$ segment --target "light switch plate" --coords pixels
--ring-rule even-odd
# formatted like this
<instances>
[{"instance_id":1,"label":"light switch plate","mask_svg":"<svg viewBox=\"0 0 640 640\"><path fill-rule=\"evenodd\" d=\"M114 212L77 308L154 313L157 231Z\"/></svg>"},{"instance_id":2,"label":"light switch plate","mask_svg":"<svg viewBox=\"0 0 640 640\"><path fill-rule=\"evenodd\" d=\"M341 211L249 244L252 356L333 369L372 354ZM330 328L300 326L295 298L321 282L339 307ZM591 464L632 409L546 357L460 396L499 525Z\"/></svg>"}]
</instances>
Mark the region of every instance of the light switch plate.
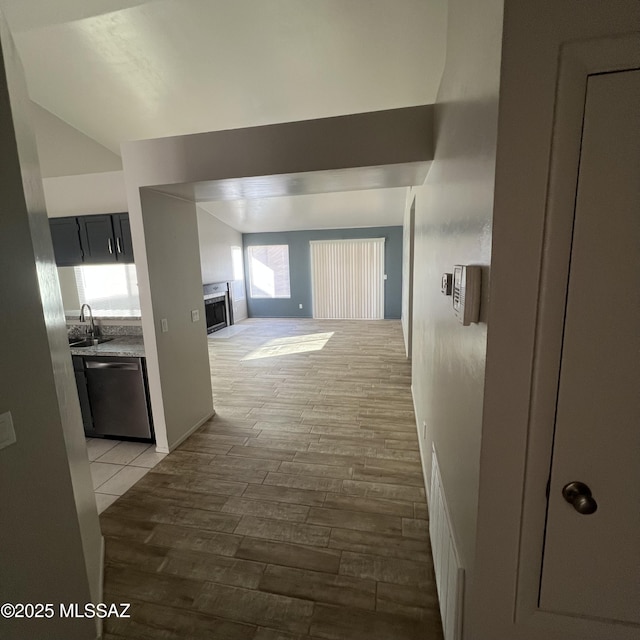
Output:
<instances>
[{"instance_id":1,"label":"light switch plate","mask_svg":"<svg viewBox=\"0 0 640 640\"><path fill-rule=\"evenodd\" d=\"M161 329L163 333L165 333L169 331L169 330L168 320L165 318L162 319L161 320Z\"/></svg>"},{"instance_id":2,"label":"light switch plate","mask_svg":"<svg viewBox=\"0 0 640 640\"><path fill-rule=\"evenodd\" d=\"M16 442L16 437L11 414L10 412L0 414L0 449L7 447Z\"/></svg>"},{"instance_id":3,"label":"light switch plate","mask_svg":"<svg viewBox=\"0 0 640 640\"><path fill-rule=\"evenodd\" d=\"M191 318L192 322L198 322L200 317L199 314L199 310L192 310L191 313Z\"/></svg>"}]
</instances>

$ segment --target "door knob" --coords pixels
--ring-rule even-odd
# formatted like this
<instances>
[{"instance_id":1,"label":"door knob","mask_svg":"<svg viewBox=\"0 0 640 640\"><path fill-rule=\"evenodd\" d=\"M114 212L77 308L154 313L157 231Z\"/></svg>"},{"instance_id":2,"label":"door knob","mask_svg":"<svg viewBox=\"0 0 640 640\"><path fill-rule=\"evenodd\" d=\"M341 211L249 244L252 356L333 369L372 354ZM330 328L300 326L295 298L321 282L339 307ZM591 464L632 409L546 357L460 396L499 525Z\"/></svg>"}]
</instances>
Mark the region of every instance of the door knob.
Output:
<instances>
[{"instance_id":1,"label":"door knob","mask_svg":"<svg viewBox=\"0 0 640 640\"><path fill-rule=\"evenodd\" d=\"M568 484L563 488L562 493L565 500L574 507L577 512L583 515L589 515L594 513L597 509L597 503L593 497L590 488L583 483L575 481Z\"/></svg>"}]
</instances>

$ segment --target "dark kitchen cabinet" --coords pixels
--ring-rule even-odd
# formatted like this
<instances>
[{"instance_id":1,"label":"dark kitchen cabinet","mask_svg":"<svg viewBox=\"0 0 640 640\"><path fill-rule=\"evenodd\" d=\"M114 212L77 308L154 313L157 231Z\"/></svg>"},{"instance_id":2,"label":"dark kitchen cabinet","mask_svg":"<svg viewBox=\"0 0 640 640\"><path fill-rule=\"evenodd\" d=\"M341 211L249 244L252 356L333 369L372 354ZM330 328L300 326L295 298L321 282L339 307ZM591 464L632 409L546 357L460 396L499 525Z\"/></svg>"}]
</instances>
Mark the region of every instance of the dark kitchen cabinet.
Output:
<instances>
[{"instance_id":1,"label":"dark kitchen cabinet","mask_svg":"<svg viewBox=\"0 0 640 640\"><path fill-rule=\"evenodd\" d=\"M83 253L80 234L80 228L76 217L50 218L50 227L54 250L55 258L57 266L74 266L83 262Z\"/></svg>"},{"instance_id":2,"label":"dark kitchen cabinet","mask_svg":"<svg viewBox=\"0 0 640 640\"><path fill-rule=\"evenodd\" d=\"M112 217L115 237L116 251L119 262L134 263L134 258L130 225L128 213L112 214Z\"/></svg>"},{"instance_id":3,"label":"dark kitchen cabinet","mask_svg":"<svg viewBox=\"0 0 640 640\"><path fill-rule=\"evenodd\" d=\"M74 266L88 264L133 263L134 259L130 226L128 213L96 215L50 219L50 225L57 266Z\"/></svg>"},{"instance_id":4,"label":"dark kitchen cabinet","mask_svg":"<svg viewBox=\"0 0 640 640\"><path fill-rule=\"evenodd\" d=\"M92 413L89 397L86 375L84 369L84 358L81 356L72 356L73 365L78 393L81 412L85 434L90 437L95 435Z\"/></svg>"},{"instance_id":5,"label":"dark kitchen cabinet","mask_svg":"<svg viewBox=\"0 0 640 640\"><path fill-rule=\"evenodd\" d=\"M96 215L92 216L84 216L78 218L81 232L82 244L84 252L84 264L104 264L117 261L117 256L115 246L115 240L111 215Z\"/></svg>"}]
</instances>

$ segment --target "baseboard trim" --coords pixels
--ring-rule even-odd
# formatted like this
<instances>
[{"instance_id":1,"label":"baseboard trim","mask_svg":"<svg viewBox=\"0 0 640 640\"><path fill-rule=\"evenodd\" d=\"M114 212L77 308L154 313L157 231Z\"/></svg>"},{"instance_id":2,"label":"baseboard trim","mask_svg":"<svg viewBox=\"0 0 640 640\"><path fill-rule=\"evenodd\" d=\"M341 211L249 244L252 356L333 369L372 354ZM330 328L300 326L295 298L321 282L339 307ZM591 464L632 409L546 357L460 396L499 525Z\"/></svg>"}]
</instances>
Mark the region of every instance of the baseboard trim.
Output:
<instances>
[{"instance_id":1,"label":"baseboard trim","mask_svg":"<svg viewBox=\"0 0 640 640\"><path fill-rule=\"evenodd\" d=\"M206 422L216 415L215 409L210 413L209 413L202 418L175 442L169 445L168 449L164 447L156 447L156 451L160 453L169 453L179 446L183 442L189 437L201 426Z\"/></svg>"},{"instance_id":2,"label":"baseboard trim","mask_svg":"<svg viewBox=\"0 0 640 640\"><path fill-rule=\"evenodd\" d=\"M416 424L416 429L419 447L419 451L421 462L421 466L428 508L430 505L430 481L426 474L425 458L422 437L421 438L420 422L418 418L418 413L416 407L414 388L413 384L410 386Z\"/></svg>"},{"instance_id":3,"label":"baseboard trim","mask_svg":"<svg viewBox=\"0 0 640 640\"><path fill-rule=\"evenodd\" d=\"M105 541L104 536L101 535L100 546L99 582L98 585L99 590L97 602L100 603L104 602L104 581L105 559ZM97 639L100 640L103 635L103 619L99 617L96 617L96 623Z\"/></svg>"},{"instance_id":4,"label":"baseboard trim","mask_svg":"<svg viewBox=\"0 0 640 640\"><path fill-rule=\"evenodd\" d=\"M439 463L435 446L432 445L432 467L431 490L432 502L429 519L429 535L431 542L434 566L434 571L443 628L444 640L461 640L462 635L465 571L461 564L460 557L439 467Z\"/></svg>"}]
</instances>

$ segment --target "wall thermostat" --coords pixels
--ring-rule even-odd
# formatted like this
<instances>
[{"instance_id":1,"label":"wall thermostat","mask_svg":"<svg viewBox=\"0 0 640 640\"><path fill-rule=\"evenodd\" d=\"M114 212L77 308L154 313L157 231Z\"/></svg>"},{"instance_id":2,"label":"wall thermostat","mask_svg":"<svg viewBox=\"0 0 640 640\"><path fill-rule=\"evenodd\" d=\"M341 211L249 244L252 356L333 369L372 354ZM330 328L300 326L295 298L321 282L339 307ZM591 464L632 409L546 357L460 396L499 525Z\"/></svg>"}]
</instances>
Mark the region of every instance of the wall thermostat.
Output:
<instances>
[{"instance_id":1,"label":"wall thermostat","mask_svg":"<svg viewBox=\"0 0 640 640\"><path fill-rule=\"evenodd\" d=\"M452 295L452 286L453 274L449 273L442 274L441 287L441 292L447 296Z\"/></svg>"},{"instance_id":2,"label":"wall thermostat","mask_svg":"<svg viewBox=\"0 0 640 640\"><path fill-rule=\"evenodd\" d=\"M464 326L478 322L479 318L481 278L481 267L477 266L456 265L454 268L453 279L453 307L455 315Z\"/></svg>"}]
</instances>

